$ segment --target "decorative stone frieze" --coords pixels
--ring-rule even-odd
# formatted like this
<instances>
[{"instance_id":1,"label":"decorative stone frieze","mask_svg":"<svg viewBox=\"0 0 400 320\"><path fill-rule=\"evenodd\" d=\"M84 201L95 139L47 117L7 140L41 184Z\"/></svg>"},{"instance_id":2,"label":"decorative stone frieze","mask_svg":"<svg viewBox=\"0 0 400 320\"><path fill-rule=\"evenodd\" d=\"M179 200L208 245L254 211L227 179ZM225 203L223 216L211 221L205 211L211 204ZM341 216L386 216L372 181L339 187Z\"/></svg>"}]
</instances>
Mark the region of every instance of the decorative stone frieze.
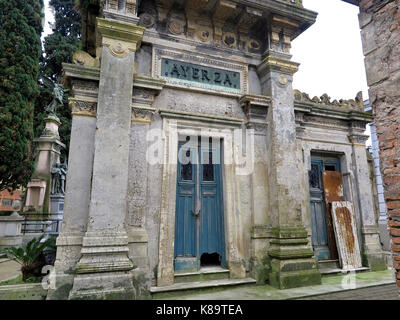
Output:
<instances>
[{"instance_id":1,"label":"decorative stone frieze","mask_svg":"<svg viewBox=\"0 0 400 320\"><path fill-rule=\"evenodd\" d=\"M132 122L143 123L150 123L152 115L155 113L156 109L154 108L139 106L132 106L132 116L131 120Z\"/></svg>"},{"instance_id":2,"label":"decorative stone frieze","mask_svg":"<svg viewBox=\"0 0 400 320\"><path fill-rule=\"evenodd\" d=\"M272 13L279 13L279 15L273 14L273 26L268 28L272 31L271 49L289 52L291 40L298 34L298 29L304 28L315 20L315 15L303 8L299 1L291 2L266 1L262 7L242 4L229 0L218 0L214 2L202 0L187 0L179 6L174 6L174 1L168 0L156 0L153 6L150 2L142 1L138 9L140 20L139 24L150 29L155 29L164 34L180 38L185 38L204 43L209 43L219 47L261 54L268 46L268 41L266 36L268 23L268 16ZM292 5L297 6L297 14L293 14ZM281 34L284 30L281 42ZM291 16L296 16L293 20Z\"/></svg>"},{"instance_id":3,"label":"decorative stone frieze","mask_svg":"<svg viewBox=\"0 0 400 320\"><path fill-rule=\"evenodd\" d=\"M137 19L136 12L137 0L105 0L104 3L103 13L106 18L123 21L135 24L138 22L138 17Z\"/></svg>"},{"instance_id":4,"label":"decorative stone frieze","mask_svg":"<svg viewBox=\"0 0 400 320\"><path fill-rule=\"evenodd\" d=\"M72 115L80 115L96 117L97 101L91 100L73 98L69 98L69 105L71 109Z\"/></svg>"}]
</instances>

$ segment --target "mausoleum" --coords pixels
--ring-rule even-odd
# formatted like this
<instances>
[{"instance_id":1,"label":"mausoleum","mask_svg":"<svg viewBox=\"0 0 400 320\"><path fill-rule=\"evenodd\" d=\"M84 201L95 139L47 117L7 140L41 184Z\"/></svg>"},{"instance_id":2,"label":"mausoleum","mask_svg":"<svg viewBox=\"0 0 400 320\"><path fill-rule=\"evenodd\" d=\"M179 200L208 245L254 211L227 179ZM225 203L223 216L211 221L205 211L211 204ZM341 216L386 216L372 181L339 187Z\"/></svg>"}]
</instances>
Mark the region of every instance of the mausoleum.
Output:
<instances>
[{"instance_id":1,"label":"mausoleum","mask_svg":"<svg viewBox=\"0 0 400 320\"><path fill-rule=\"evenodd\" d=\"M55 265L55 284L48 298L131 298L142 299L158 294L169 293L195 282L202 287L222 285L269 284L282 289L319 284L322 274L335 270L380 270L386 268L375 217L371 182L366 153L364 130L373 117L365 111L361 94L353 100L333 100L327 95L313 98L292 88L292 80L300 64L291 60L291 42L315 22L317 14L303 7L300 0L108 0L104 1L82 1L83 33L83 50L76 53L71 64L64 64L65 79L71 89L70 105L73 116L62 231L57 240L57 257Z\"/></svg>"}]
</instances>

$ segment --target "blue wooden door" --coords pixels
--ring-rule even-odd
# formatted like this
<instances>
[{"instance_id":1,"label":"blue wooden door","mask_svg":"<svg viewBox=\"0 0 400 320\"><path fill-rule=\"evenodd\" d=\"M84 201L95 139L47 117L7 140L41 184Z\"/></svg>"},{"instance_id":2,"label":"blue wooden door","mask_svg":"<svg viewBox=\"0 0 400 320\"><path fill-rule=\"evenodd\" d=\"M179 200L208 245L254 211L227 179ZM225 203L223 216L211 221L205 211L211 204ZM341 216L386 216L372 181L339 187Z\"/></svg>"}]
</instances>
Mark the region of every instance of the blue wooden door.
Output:
<instances>
[{"instance_id":1,"label":"blue wooden door","mask_svg":"<svg viewBox=\"0 0 400 320\"><path fill-rule=\"evenodd\" d=\"M189 147L180 142L178 152L186 153L186 159L191 159L182 164L178 156L177 177L177 189L176 210L175 233L175 271L194 271L200 269L200 259L203 253L216 253L220 255L221 259L221 266L225 266L225 252L224 233L221 166L219 163L213 163L213 154L220 153L220 149L213 149L206 145Z\"/></svg>"},{"instance_id":2,"label":"blue wooden door","mask_svg":"<svg viewBox=\"0 0 400 320\"><path fill-rule=\"evenodd\" d=\"M183 152L188 160L187 163L181 163L178 156L177 177L176 217L175 226L175 257L181 258L178 264L184 264L180 268L184 268L188 263L186 258L192 258L197 256L197 237L196 218L193 212L195 210L196 202L197 165L197 148L193 147L190 147L184 150L182 148L183 143L179 145L179 152Z\"/></svg>"},{"instance_id":3,"label":"blue wooden door","mask_svg":"<svg viewBox=\"0 0 400 320\"><path fill-rule=\"evenodd\" d=\"M201 193L201 210L199 218L200 222L199 235L199 258L205 253L209 254L218 253L221 259L220 263L225 268L225 250L224 231L223 208L221 184L221 163L215 163L213 154L221 152L219 150L203 146L200 151L200 160L201 160L199 180ZM215 157L220 159L219 155Z\"/></svg>"},{"instance_id":4,"label":"blue wooden door","mask_svg":"<svg viewBox=\"0 0 400 320\"><path fill-rule=\"evenodd\" d=\"M328 230L327 211L327 207L324 198L324 189L322 177L322 170L335 171L340 171L340 164L338 159L331 157L326 157L318 155L313 155L311 162L311 170L309 174L310 202L311 225L312 233L312 244L317 260L327 260L335 258L329 243L329 236L328 232L333 232Z\"/></svg>"},{"instance_id":5,"label":"blue wooden door","mask_svg":"<svg viewBox=\"0 0 400 320\"><path fill-rule=\"evenodd\" d=\"M330 259L330 253L328 245L328 240L325 207L321 171L322 173L323 164L322 160L317 160L313 159L311 163L311 170L309 175L310 191L311 226L312 230L312 244L317 260L326 260Z\"/></svg>"}]
</instances>

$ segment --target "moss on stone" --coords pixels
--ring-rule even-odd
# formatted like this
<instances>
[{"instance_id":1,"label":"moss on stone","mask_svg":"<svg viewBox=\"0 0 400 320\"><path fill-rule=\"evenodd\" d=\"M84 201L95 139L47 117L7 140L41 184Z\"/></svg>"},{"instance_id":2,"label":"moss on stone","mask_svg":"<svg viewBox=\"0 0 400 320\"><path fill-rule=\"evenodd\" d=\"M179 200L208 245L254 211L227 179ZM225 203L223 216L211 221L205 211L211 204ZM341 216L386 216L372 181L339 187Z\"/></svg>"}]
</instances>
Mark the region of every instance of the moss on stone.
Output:
<instances>
[{"instance_id":1,"label":"moss on stone","mask_svg":"<svg viewBox=\"0 0 400 320\"><path fill-rule=\"evenodd\" d=\"M321 275L319 271L315 269L316 270L306 270L291 272L273 272L269 274L270 285L280 289L288 289L292 288L309 286L316 285L321 285Z\"/></svg>"}]
</instances>

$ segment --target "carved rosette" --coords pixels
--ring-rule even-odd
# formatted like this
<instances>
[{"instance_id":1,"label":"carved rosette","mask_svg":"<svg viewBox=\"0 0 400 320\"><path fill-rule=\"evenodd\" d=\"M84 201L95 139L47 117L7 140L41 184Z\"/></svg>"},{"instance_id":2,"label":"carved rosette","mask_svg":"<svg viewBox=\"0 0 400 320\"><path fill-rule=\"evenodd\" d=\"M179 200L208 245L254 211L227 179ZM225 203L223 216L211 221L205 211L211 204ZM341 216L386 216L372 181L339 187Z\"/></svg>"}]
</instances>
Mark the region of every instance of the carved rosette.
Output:
<instances>
[{"instance_id":1,"label":"carved rosette","mask_svg":"<svg viewBox=\"0 0 400 320\"><path fill-rule=\"evenodd\" d=\"M80 116L87 116L96 117L97 107L97 101L93 100L80 99L76 98L69 98L69 104L73 116L77 115Z\"/></svg>"}]
</instances>

